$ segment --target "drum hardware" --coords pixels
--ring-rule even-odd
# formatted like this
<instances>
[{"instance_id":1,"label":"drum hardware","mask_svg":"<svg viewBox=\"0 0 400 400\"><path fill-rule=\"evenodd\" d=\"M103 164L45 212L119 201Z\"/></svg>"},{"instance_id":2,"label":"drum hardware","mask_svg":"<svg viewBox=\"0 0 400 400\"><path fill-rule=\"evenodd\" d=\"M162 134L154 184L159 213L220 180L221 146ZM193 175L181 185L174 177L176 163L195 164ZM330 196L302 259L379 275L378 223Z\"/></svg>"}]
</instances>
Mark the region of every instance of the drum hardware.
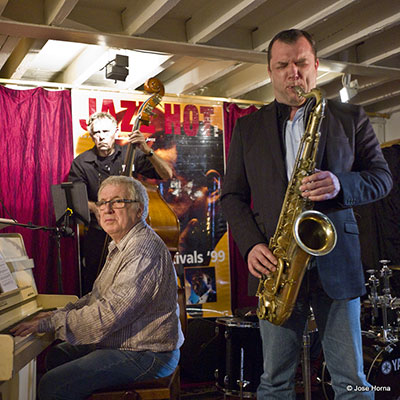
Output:
<instances>
[{"instance_id":1,"label":"drum hardware","mask_svg":"<svg viewBox=\"0 0 400 400\"><path fill-rule=\"evenodd\" d=\"M367 284L369 291L367 300L363 302L365 316L370 316L371 320L367 330L362 330L362 336L364 369L367 381L375 387L382 389L375 392L375 399L390 400L399 399L400 389L400 347L399 342L400 312L400 299L391 296L390 277L395 269L388 265L390 260L379 260L382 266L380 270L373 269L365 271L370 275ZM321 379L323 395L328 400L334 398L329 372L324 361L322 369L322 374ZM395 319L392 314L396 314Z\"/></svg>"},{"instance_id":2,"label":"drum hardware","mask_svg":"<svg viewBox=\"0 0 400 400\"><path fill-rule=\"evenodd\" d=\"M239 391L239 395L240 399L243 399L243 390L250 382L251 381L244 380L244 349L245 348L241 347L240 352L240 379L237 380L237 384L238 384L240 389Z\"/></svg>"},{"instance_id":3,"label":"drum hardware","mask_svg":"<svg viewBox=\"0 0 400 400\"><path fill-rule=\"evenodd\" d=\"M367 285L369 288L369 293L368 298L369 302L372 307L371 326L372 331L376 333L380 341L390 343L398 342L398 329L400 316L398 311L396 311L397 316L393 322L389 323L388 310L396 310L400 308L400 304L399 299L392 297L390 287L390 278L392 275L392 270L388 267L389 260L380 260L382 267L379 271L373 270L369 270L365 271L370 275ZM383 283L383 287L379 295L380 279ZM379 311L381 311L381 315L382 321L379 321L380 314ZM380 273L378 278L375 273Z\"/></svg>"},{"instance_id":4,"label":"drum hardware","mask_svg":"<svg viewBox=\"0 0 400 400\"><path fill-rule=\"evenodd\" d=\"M215 374L216 384L217 388L223 392L225 396L239 397L240 399L249 398L256 398L256 394L263 368L262 348L258 320L235 317L216 318L216 331L218 351L217 360L218 365Z\"/></svg>"},{"instance_id":5,"label":"drum hardware","mask_svg":"<svg viewBox=\"0 0 400 400\"><path fill-rule=\"evenodd\" d=\"M302 369L302 373L304 392L304 400L311 400L311 375L310 360L311 362L310 355L310 333L316 331L316 328L314 316L312 309L310 307L310 313L307 319L303 335L303 348L301 361Z\"/></svg>"}]
</instances>

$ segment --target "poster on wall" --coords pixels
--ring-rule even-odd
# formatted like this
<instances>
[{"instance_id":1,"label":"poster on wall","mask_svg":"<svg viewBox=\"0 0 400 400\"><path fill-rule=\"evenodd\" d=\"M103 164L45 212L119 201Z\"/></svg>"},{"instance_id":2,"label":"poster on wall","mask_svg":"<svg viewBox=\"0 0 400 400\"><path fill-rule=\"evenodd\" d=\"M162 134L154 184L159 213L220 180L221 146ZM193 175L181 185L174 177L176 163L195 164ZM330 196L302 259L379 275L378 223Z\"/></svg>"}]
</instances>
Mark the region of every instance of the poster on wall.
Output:
<instances>
[{"instance_id":1,"label":"poster on wall","mask_svg":"<svg viewBox=\"0 0 400 400\"><path fill-rule=\"evenodd\" d=\"M221 213L220 201L221 184L224 171L223 140L223 109L221 103L206 101L202 99L165 96L159 106L153 112L148 126L141 125L140 130L156 154L170 163L174 171L174 177L168 181L158 181L149 183L157 185L161 195L179 219L180 231L178 252L174 253L174 261L181 284L185 285L187 312L190 317L218 317L232 315L227 224ZM150 97L141 93L106 92L76 89L72 91L72 112L75 156L94 145L88 133L86 122L91 114L98 111L109 112L117 119L119 129L118 140L120 144L126 143L126 137L133 127L139 106Z\"/></svg>"}]
</instances>

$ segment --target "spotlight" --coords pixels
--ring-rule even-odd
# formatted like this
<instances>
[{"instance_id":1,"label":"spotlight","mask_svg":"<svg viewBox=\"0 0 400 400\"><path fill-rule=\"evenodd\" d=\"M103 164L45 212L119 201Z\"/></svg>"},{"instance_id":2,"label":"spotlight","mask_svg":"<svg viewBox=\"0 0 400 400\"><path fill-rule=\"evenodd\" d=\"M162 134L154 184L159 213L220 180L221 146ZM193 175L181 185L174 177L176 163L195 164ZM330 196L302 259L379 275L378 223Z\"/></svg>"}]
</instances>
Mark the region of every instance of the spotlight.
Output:
<instances>
[{"instance_id":1,"label":"spotlight","mask_svg":"<svg viewBox=\"0 0 400 400\"><path fill-rule=\"evenodd\" d=\"M356 80L351 81L351 76L350 74L346 74L342 76L342 81L343 87L339 92L341 100L341 102L347 102L352 98L357 95L358 91L358 81Z\"/></svg>"},{"instance_id":2,"label":"spotlight","mask_svg":"<svg viewBox=\"0 0 400 400\"><path fill-rule=\"evenodd\" d=\"M128 56L120 55L117 54L115 59L106 64L105 69L105 75L107 79L111 79L115 81L119 80L121 81L125 81L128 74L129 59Z\"/></svg>"}]
</instances>

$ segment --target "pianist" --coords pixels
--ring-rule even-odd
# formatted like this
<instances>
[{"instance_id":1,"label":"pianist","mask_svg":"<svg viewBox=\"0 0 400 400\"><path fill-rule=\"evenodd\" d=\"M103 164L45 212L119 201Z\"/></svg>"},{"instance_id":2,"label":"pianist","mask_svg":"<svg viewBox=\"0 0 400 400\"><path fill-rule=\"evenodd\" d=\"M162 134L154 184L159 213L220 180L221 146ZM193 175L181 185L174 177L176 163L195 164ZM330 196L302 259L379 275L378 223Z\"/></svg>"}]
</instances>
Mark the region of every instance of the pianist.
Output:
<instances>
[{"instance_id":1,"label":"pianist","mask_svg":"<svg viewBox=\"0 0 400 400\"><path fill-rule=\"evenodd\" d=\"M20 324L14 328L14 334L21 336L38 332L54 332L56 337L64 341L51 349L46 360L48 371L41 379L38 391L40 400L70 399L75 400L87 398L92 392L112 386L169 375L174 371L179 359L179 348L183 342L183 335L180 327L177 300L177 284L175 270L166 246L145 221L148 208L148 198L144 186L134 179L123 176L110 176L99 187L97 207L100 224L113 240L109 246L109 253L105 266L96 281L92 291L73 304L69 303L65 308L39 316L36 320Z\"/></svg>"}]
</instances>

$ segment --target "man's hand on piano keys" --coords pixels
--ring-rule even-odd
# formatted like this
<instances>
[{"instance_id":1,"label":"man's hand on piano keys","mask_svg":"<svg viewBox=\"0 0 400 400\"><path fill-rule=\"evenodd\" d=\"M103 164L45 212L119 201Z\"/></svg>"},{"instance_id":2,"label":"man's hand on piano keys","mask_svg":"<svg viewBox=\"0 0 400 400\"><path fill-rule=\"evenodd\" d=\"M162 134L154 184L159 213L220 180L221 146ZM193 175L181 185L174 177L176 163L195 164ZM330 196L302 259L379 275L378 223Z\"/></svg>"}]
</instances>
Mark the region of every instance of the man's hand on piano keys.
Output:
<instances>
[{"instance_id":1,"label":"man's hand on piano keys","mask_svg":"<svg viewBox=\"0 0 400 400\"><path fill-rule=\"evenodd\" d=\"M41 312L31 320L27 321L28 322L23 322L10 329L10 333L15 336L27 336L33 333L37 333L40 320L48 317L53 313L51 312Z\"/></svg>"},{"instance_id":2,"label":"man's hand on piano keys","mask_svg":"<svg viewBox=\"0 0 400 400\"><path fill-rule=\"evenodd\" d=\"M40 320L35 320L37 321L22 322L24 323L19 324L10 330L11 334L15 336L28 336L29 334L36 333L38 329L39 321Z\"/></svg>"}]
</instances>

